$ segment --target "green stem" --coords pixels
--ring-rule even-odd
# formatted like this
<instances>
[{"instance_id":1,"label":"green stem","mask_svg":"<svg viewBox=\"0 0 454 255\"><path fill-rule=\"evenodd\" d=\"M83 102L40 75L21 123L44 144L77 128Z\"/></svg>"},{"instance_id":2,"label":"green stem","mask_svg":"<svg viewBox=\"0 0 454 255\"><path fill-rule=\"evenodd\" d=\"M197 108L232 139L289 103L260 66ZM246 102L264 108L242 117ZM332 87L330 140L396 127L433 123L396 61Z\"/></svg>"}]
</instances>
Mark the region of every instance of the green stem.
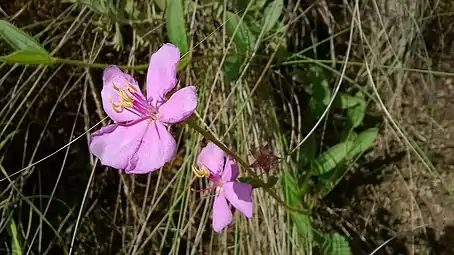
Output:
<instances>
[{"instance_id":1,"label":"green stem","mask_svg":"<svg viewBox=\"0 0 454 255\"><path fill-rule=\"evenodd\" d=\"M267 187L267 184L260 179L258 177L255 172L251 170L251 168L249 164L220 141L212 134L201 127L191 118L184 122L190 127L215 144L219 147L227 154L231 157L237 162L246 170L248 174L255 178L258 184L272 197L280 204L288 210L300 213L306 214L309 212L290 206L283 201L271 188Z\"/></svg>"}]
</instances>

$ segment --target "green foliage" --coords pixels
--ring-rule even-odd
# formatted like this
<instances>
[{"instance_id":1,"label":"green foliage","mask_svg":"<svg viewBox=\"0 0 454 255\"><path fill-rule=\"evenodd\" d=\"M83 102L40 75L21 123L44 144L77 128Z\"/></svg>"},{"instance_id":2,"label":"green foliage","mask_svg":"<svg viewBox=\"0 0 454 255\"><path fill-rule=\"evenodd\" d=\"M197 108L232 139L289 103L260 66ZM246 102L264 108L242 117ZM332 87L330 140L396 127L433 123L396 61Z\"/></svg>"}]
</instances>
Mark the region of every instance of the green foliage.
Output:
<instances>
[{"instance_id":1,"label":"green foliage","mask_svg":"<svg viewBox=\"0 0 454 255\"><path fill-rule=\"evenodd\" d=\"M261 181L258 179L253 177L249 177L247 176L245 177L240 177L237 179L241 182L243 182L251 184L253 187L254 188L271 188L277 183L278 179L276 176L269 176L268 179L269 179L268 182L265 183L265 185L261 185Z\"/></svg>"},{"instance_id":2,"label":"green foliage","mask_svg":"<svg viewBox=\"0 0 454 255\"><path fill-rule=\"evenodd\" d=\"M285 171L282 175L281 179L285 197L285 202L290 205L298 209L303 209L302 202L301 204L302 195L300 191L300 187L297 179L289 171ZM302 242L306 246L310 246L314 238L313 233L312 226L309 215L297 212L290 212L291 221Z\"/></svg>"},{"instance_id":3,"label":"green foliage","mask_svg":"<svg viewBox=\"0 0 454 255\"><path fill-rule=\"evenodd\" d=\"M328 173L337 167L346 160L348 156L352 150L354 143L350 141L346 141L335 145L330 148L326 151L322 153L316 158L311 163L311 170L312 174L316 176Z\"/></svg>"},{"instance_id":4,"label":"green foliage","mask_svg":"<svg viewBox=\"0 0 454 255\"><path fill-rule=\"evenodd\" d=\"M355 128L359 126L362 122L364 118L366 110L366 102L364 98L364 96L361 92L357 92L359 93L356 93L353 100L358 102L355 105L347 109L347 117L351 128Z\"/></svg>"},{"instance_id":5,"label":"green foliage","mask_svg":"<svg viewBox=\"0 0 454 255\"><path fill-rule=\"evenodd\" d=\"M40 43L32 37L23 31L12 24L4 20L0 20L0 35L1 39L5 41L9 46L16 51L9 55L0 57L0 61L15 63L30 64L49 64L53 62L53 59Z\"/></svg>"},{"instance_id":6,"label":"green foliage","mask_svg":"<svg viewBox=\"0 0 454 255\"><path fill-rule=\"evenodd\" d=\"M189 49L186 28L184 9L182 0L167 0L166 19L166 26L168 34L169 41L177 46L180 50L182 54L187 53Z\"/></svg>"},{"instance_id":7,"label":"green foliage","mask_svg":"<svg viewBox=\"0 0 454 255\"><path fill-rule=\"evenodd\" d=\"M0 20L0 37L7 43L15 50L19 51L20 50L33 50L42 52L47 54L47 51L43 48L41 44L32 37L23 31L12 24L4 20Z\"/></svg>"},{"instance_id":8,"label":"green foliage","mask_svg":"<svg viewBox=\"0 0 454 255\"><path fill-rule=\"evenodd\" d=\"M25 50L21 50L14 52L11 54L4 57L0 57L0 60L7 62L15 63L28 64L50 64L54 62L53 58L48 54L45 52L39 50L31 49L27 49Z\"/></svg>"},{"instance_id":9,"label":"green foliage","mask_svg":"<svg viewBox=\"0 0 454 255\"><path fill-rule=\"evenodd\" d=\"M7 230L9 235L10 235L11 239L12 254L15 255L21 255L23 254L22 249L20 242L20 238L15 221L12 219L10 219L9 222Z\"/></svg>"},{"instance_id":10,"label":"green foliage","mask_svg":"<svg viewBox=\"0 0 454 255\"><path fill-rule=\"evenodd\" d=\"M226 32L229 38L233 38L234 43L240 53L245 53L249 51L254 47L256 39L254 35L250 30L248 26L245 21L241 19L241 17L234 13L230 12L226 12Z\"/></svg>"},{"instance_id":11,"label":"green foliage","mask_svg":"<svg viewBox=\"0 0 454 255\"><path fill-rule=\"evenodd\" d=\"M275 0L269 4L268 5L265 9L264 15L263 18L263 26L264 32L265 34L269 32L276 24L278 22L283 10L284 4L283 5L283 0Z\"/></svg>"},{"instance_id":12,"label":"green foliage","mask_svg":"<svg viewBox=\"0 0 454 255\"><path fill-rule=\"evenodd\" d=\"M337 233L332 233L334 234L327 234L323 235L323 240L320 245L320 249L323 255L348 255L352 254L350 249L349 244L345 237Z\"/></svg>"}]
</instances>

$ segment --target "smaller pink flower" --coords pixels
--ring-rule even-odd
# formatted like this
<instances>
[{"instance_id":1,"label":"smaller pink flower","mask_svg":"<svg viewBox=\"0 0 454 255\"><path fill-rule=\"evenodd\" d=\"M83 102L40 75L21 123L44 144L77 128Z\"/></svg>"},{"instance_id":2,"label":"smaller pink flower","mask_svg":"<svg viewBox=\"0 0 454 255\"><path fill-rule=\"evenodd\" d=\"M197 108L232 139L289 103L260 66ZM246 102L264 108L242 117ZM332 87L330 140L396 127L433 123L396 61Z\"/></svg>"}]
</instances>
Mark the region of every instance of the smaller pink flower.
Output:
<instances>
[{"instance_id":1,"label":"smaller pink flower","mask_svg":"<svg viewBox=\"0 0 454 255\"><path fill-rule=\"evenodd\" d=\"M197 165L199 168L193 168L194 173L199 177L207 177L215 184L211 187L203 190L198 190L198 192L216 189L216 193L213 206L213 228L216 232L220 232L232 222L232 212L230 206L231 205L241 212L246 218L251 218L253 213L252 194L253 188L251 184L238 182L236 180L238 176L238 164L228 156L217 146L210 142L201 151L197 159Z\"/></svg>"},{"instance_id":2,"label":"smaller pink flower","mask_svg":"<svg viewBox=\"0 0 454 255\"><path fill-rule=\"evenodd\" d=\"M176 70L180 57L180 50L172 44L164 44L158 51L151 56L146 82L146 97L141 91L136 80L129 75L121 71L117 66L113 65L106 68L103 73L103 88L101 92L103 107L108 116L117 123L103 127L91 135L89 151L100 159L101 164L123 170L130 174L144 174L158 169L175 156L176 150L176 141L164 124L171 124L179 122L189 117L195 111L197 104L196 88L192 86L185 87L176 91L167 99L165 95L177 85Z\"/></svg>"}]
</instances>

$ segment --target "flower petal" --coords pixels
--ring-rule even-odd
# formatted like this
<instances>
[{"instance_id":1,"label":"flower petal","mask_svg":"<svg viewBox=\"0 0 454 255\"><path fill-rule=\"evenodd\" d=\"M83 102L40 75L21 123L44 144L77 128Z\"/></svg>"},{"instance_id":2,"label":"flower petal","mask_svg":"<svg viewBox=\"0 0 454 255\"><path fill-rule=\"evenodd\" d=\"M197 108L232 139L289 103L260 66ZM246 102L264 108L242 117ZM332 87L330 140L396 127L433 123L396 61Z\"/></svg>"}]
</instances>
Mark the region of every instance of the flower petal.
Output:
<instances>
[{"instance_id":1,"label":"flower petal","mask_svg":"<svg viewBox=\"0 0 454 255\"><path fill-rule=\"evenodd\" d=\"M223 172L221 177L223 181L227 182L231 182L235 180L238 176L239 172L238 171L238 167L237 163L228 156L227 156Z\"/></svg>"},{"instance_id":2,"label":"flower petal","mask_svg":"<svg viewBox=\"0 0 454 255\"><path fill-rule=\"evenodd\" d=\"M193 86L189 86L181 89L177 91L172 95L168 101L161 105L158 111L159 117L159 121L167 123L174 123L179 122L189 117L193 113L197 106L197 99L196 88Z\"/></svg>"},{"instance_id":3,"label":"flower petal","mask_svg":"<svg viewBox=\"0 0 454 255\"><path fill-rule=\"evenodd\" d=\"M128 87L136 91L138 97L144 98L137 83L130 75L123 72L116 65L111 65L104 70L103 75L103 88L101 92L102 101L104 110L108 115L111 119L117 122L124 122L133 120L138 118L137 115L123 108L119 107L114 108L113 104L119 106L119 93L118 89L124 90L127 95L128 96L132 97L131 93L128 91Z\"/></svg>"},{"instance_id":4,"label":"flower petal","mask_svg":"<svg viewBox=\"0 0 454 255\"><path fill-rule=\"evenodd\" d=\"M233 182L224 183L224 187L223 191L225 196L232 205L236 208L244 215L249 218L252 217L253 210L252 197L252 185L247 183Z\"/></svg>"},{"instance_id":5,"label":"flower petal","mask_svg":"<svg viewBox=\"0 0 454 255\"><path fill-rule=\"evenodd\" d=\"M104 165L119 169L125 169L129 167L131 159L138 149L141 143L142 138L148 126L139 123L135 125L127 127L115 125L111 125L105 126L92 134L89 145L89 149L92 154L99 158L102 165Z\"/></svg>"},{"instance_id":6,"label":"flower petal","mask_svg":"<svg viewBox=\"0 0 454 255\"><path fill-rule=\"evenodd\" d=\"M131 163L125 171L130 174L143 174L151 172L158 169L175 156L176 150L176 142L171 134L162 123L155 121L148 124L146 121L142 121L148 125L148 128L143 137L140 147L131 159Z\"/></svg>"},{"instance_id":7,"label":"flower petal","mask_svg":"<svg viewBox=\"0 0 454 255\"><path fill-rule=\"evenodd\" d=\"M220 232L232 222L232 213L230 208L225 197L221 194L215 196L213 206L213 228L216 232Z\"/></svg>"},{"instance_id":8,"label":"flower petal","mask_svg":"<svg viewBox=\"0 0 454 255\"><path fill-rule=\"evenodd\" d=\"M175 87L177 82L176 75L176 71L177 65L180 59L180 53L179 49L175 46L168 43L163 45L160 49L151 56L150 63L148 68L146 84L147 84L147 97L149 101L153 102L154 107L155 105L163 101L165 94Z\"/></svg>"},{"instance_id":9,"label":"flower petal","mask_svg":"<svg viewBox=\"0 0 454 255\"><path fill-rule=\"evenodd\" d=\"M212 174L216 175L220 174L223 168L225 159L225 153L218 146L211 142L209 142L201 151L197 159L197 163L198 167L206 167Z\"/></svg>"}]
</instances>

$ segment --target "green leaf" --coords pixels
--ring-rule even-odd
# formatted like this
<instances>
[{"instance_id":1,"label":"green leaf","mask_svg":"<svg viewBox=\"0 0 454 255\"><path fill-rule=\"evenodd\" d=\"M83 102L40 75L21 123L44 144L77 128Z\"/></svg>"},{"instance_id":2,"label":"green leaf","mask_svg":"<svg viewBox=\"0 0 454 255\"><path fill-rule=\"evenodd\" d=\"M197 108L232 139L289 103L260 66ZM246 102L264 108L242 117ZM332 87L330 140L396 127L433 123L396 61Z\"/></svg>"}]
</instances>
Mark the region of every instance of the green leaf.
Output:
<instances>
[{"instance_id":1,"label":"green leaf","mask_svg":"<svg viewBox=\"0 0 454 255\"><path fill-rule=\"evenodd\" d=\"M331 90L329 86L328 81L323 71L324 70L317 66L313 65L309 68L306 78L310 84L306 89L307 93L311 95L309 102L308 109L309 112L305 121L306 125L311 125L315 123L320 117L326 108L329 103L331 96Z\"/></svg>"},{"instance_id":2,"label":"green leaf","mask_svg":"<svg viewBox=\"0 0 454 255\"><path fill-rule=\"evenodd\" d=\"M12 24L4 20L0 20L0 37L14 49L17 50L34 50L38 51L47 52L46 51L39 42L38 43L35 39Z\"/></svg>"},{"instance_id":3,"label":"green leaf","mask_svg":"<svg viewBox=\"0 0 454 255\"><path fill-rule=\"evenodd\" d=\"M346 141L333 146L326 151L322 153L315 159L311 163L311 170L314 176L322 175L331 171L337 167L347 159L347 157L352 149L354 143L350 141Z\"/></svg>"},{"instance_id":4,"label":"green leaf","mask_svg":"<svg viewBox=\"0 0 454 255\"><path fill-rule=\"evenodd\" d=\"M289 212L291 219L291 221L301 239L303 247L310 247L314 238L313 234L313 230L309 215L301 213L295 212ZM282 184L284 192L285 198L285 202L290 205L297 208L302 209L302 205L301 201L302 199L299 185L297 180L291 173L287 171L282 174Z\"/></svg>"},{"instance_id":5,"label":"green leaf","mask_svg":"<svg viewBox=\"0 0 454 255\"><path fill-rule=\"evenodd\" d=\"M341 93L343 92L339 93L336 99L335 103L337 107L343 109L347 109L355 106L363 102L364 100L363 98L350 95L349 93Z\"/></svg>"},{"instance_id":6,"label":"green leaf","mask_svg":"<svg viewBox=\"0 0 454 255\"><path fill-rule=\"evenodd\" d=\"M264 16L264 26L263 24L264 33L266 33L272 29L276 24L283 10L283 0L274 0L273 2L268 5L265 9Z\"/></svg>"},{"instance_id":7,"label":"green leaf","mask_svg":"<svg viewBox=\"0 0 454 255\"><path fill-rule=\"evenodd\" d=\"M347 156L347 159L351 159L355 158L359 154L363 153L373 146L375 140L378 134L378 128L370 128L360 133L353 141L353 146L351 150L349 152Z\"/></svg>"},{"instance_id":8,"label":"green leaf","mask_svg":"<svg viewBox=\"0 0 454 255\"><path fill-rule=\"evenodd\" d=\"M323 237L323 241L320 246L323 255L348 255L352 254L350 249L349 244L345 237L337 233L333 233L335 234L325 234Z\"/></svg>"},{"instance_id":9,"label":"green leaf","mask_svg":"<svg viewBox=\"0 0 454 255\"><path fill-rule=\"evenodd\" d=\"M349 123L353 129L359 126L362 122L364 118L366 110L366 102L364 98L364 96L361 92L357 92L355 96L356 100L358 100L358 104L352 107L347 110L347 116Z\"/></svg>"},{"instance_id":10,"label":"green leaf","mask_svg":"<svg viewBox=\"0 0 454 255\"><path fill-rule=\"evenodd\" d=\"M166 26L168 34L169 41L177 46L180 50L182 55L188 52L189 48L188 44L188 40L186 31L185 16L184 11L183 4L182 0L167 0L166 19Z\"/></svg>"},{"instance_id":11,"label":"green leaf","mask_svg":"<svg viewBox=\"0 0 454 255\"><path fill-rule=\"evenodd\" d=\"M187 54L182 58L181 58L177 66L177 70L178 72L182 70L189 64L191 59L189 54Z\"/></svg>"},{"instance_id":12,"label":"green leaf","mask_svg":"<svg viewBox=\"0 0 454 255\"><path fill-rule=\"evenodd\" d=\"M241 20L241 17L236 14L231 12L227 12L226 15L227 20L226 21L226 30L227 34L231 39L233 36L233 40L238 50L242 53L248 52L250 50L254 47L256 41L255 37L250 30L244 20Z\"/></svg>"},{"instance_id":13,"label":"green leaf","mask_svg":"<svg viewBox=\"0 0 454 255\"><path fill-rule=\"evenodd\" d=\"M243 63L244 58L237 55L228 55L225 60L223 65L222 68L223 73L227 81L228 82L236 80L239 77L241 69L242 61Z\"/></svg>"},{"instance_id":14,"label":"green leaf","mask_svg":"<svg viewBox=\"0 0 454 255\"><path fill-rule=\"evenodd\" d=\"M315 136L316 138L315 134L311 134L311 135L301 146L299 152L298 164L298 168L300 171L311 161L315 158L318 149L318 145Z\"/></svg>"},{"instance_id":15,"label":"green leaf","mask_svg":"<svg viewBox=\"0 0 454 255\"><path fill-rule=\"evenodd\" d=\"M46 52L44 52L39 50L35 50L31 49L33 50L20 50L13 53L4 57L0 57L0 61L11 62L11 63L32 64L52 64L53 62L53 58Z\"/></svg>"}]
</instances>

